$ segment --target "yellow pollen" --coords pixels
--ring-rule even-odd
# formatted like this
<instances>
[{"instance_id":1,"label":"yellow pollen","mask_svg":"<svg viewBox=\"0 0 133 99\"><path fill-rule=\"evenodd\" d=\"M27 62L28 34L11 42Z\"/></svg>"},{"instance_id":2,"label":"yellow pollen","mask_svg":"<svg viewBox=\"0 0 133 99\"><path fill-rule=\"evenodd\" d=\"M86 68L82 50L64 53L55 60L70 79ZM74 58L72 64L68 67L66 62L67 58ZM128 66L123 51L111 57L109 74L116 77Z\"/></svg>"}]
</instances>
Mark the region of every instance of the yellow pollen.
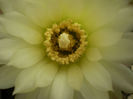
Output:
<instances>
[{"instance_id":1,"label":"yellow pollen","mask_svg":"<svg viewBox=\"0 0 133 99\"><path fill-rule=\"evenodd\" d=\"M58 24L54 24L52 28L48 28L46 32L45 31L46 40L44 42L45 48L46 46L46 52L49 54L47 54L51 59L52 60L57 62L61 64L67 64L77 61L81 55L82 55L85 50L86 43L87 45L85 32L82 28L81 30L80 24L76 23L74 23L70 20L66 20L68 21L64 21L57 25Z\"/></svg>"},{"instance_id":2,"label":"yellow pollen","mask_svg":"<svg viewBox=\"0 0 133 99\"><path fill-rule=\"evenodd\" d=\"M58 41L59 43L59 47L62 49L68 49L68 48L70 44L69 34L65 33L62 33L59 37Z\"/></svg>"}]
</instances>

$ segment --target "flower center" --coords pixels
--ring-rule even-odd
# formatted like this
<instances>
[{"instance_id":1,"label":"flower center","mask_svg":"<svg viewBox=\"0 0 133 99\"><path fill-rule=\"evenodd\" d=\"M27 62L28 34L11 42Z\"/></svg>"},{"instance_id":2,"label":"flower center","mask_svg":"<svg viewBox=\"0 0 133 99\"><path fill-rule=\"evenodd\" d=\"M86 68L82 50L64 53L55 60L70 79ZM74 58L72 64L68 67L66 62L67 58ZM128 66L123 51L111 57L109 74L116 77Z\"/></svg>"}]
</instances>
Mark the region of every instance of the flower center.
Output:
<instances>
[{"instance_id":1,"label":"flower center","mask_svg":"<svg viewBox=\"0 0 133 99\"><path fill-rule=\"evenodd\" d=\"M68 49L70 45L71 40L69 38L69 34L65 33L63 33L59 36L58 40L59 48L62 49Z\"/></svg>"},{"instance_id":2,"label":"flower center","mask_svg":"<svg viewBox=\"0 0 133 99\"><path fill-rule=\"evenodd\" d=\"M47 29L46 33L45 31L46 40L44 42L45 47L46 45L46 50L48 54L49 57L53 60L61 64L69 64L71 62L75 62L83 53L85 49L86 43L87 45L85 31L81 29L80 24L76 23L74 23L70 20L66 20L68 21L64 21L59 24L60 25L54 24L52 28Z\"/></svg>"}]
</instances>

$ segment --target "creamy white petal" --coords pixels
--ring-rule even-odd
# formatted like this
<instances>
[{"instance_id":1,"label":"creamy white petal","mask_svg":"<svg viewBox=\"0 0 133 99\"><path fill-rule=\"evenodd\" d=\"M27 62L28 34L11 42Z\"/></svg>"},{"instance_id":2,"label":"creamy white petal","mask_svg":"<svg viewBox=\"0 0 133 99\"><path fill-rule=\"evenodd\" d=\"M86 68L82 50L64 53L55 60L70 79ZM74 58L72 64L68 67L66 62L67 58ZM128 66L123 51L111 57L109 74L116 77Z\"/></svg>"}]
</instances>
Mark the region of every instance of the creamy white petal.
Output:
<instances>
[{"instance_id":1,"label":"creamy white petal","mask_svg":"<svg viewBox=\"0 0 133 99\"><path fill-rule=\"evenodd\" d=\"M89 41L92 46L110 46L118 42L122 37L122 34L124 33L111 29L100 29L102 30L98 30L97 32L91 34L89 38Z\"/></svg>"},{"instance_id":2,"label":"creamy white petal","mask_svg":"<svg viewBox=\"0 0 133 99\"><path fill-rule=\"evenodd\" d=\"M70 87L69 86L67 82L66 76L66 72L65 71L61 69L60 71L56 76L51 89L50 99L73 99L73 89Z\"/></svg>"},{"instance_id":3,"label":"creamy white petal","mask_svg":"<svg viewBox=\"0 0 133 99\"><path fill-rule=\"evenodd\" d=\"M98 61L103 58L102 57L102 56L100 51L96 48L89 48L86 54L87 59L91 61Z\"/></svg>"},{"instance_id":4,"label":"creamy white petal","mask_svg":"<svg viewBox=\"0 0 133 99\"><path fill-rule=\"evenodd\" d=\"M118 14L117 12L117 16L109 23L105 25L107 26L104 27L109 27L113 29L115 29L119 31L124 32L131 31L133 26L133 19L132 21L133 13L133 7L131 6L127 6L129 7L126 7L120 10Z\"/></svg>"},{"instance_id":5,"label":"creamy white petal","mask_svg":"<svg viewBox=\"0 0 133 99\"><path fill-rule=\"evenodd\" d=\"M29 17L29 19L30 19L35 23L44 28L45 27L51 22L57 20L59 19L55 16L60 12L59 5L57 7L58 2L57 4L58 1L52 0L36 0L38 1L34 0L14 0L16 1L14 5L15 9L20 12ZM57 9L58 7L58 11Z\"/></svg>"},{"instance_id":6,"label":"creamy white petal","mask_svg":"<svg viewBox=\"0 0 133 99\"><path fill-rule=\"evenodd\" d=\"M15 9L23 13L31 19L36 23L43 27L44 26L46 26L47 20L51 20L54 21L56 20L52 20L56 17L57 21L58 19L55 15L60 16L67 17L67 16L71 17L71 16L75 19L80 19L82 18L90 29L90 30L94 30L98 27L102 26L109 22L111 20L116 16L118 17L116 13L122 8L128 5L129 1L130 0L96 0L98 1L90 0L57 0L59 1L51 0L30 0L12 0L13 3L8 3L6 2L10 2L10 0L0 0L4 2L1 3L2 6L5 6L4 9L5 9L6 6L10 6L8 9L12 9L12 8L12 4ZM75 4L75 6L72 5ZM73 9L70 8L73 7ZM60 9L61 8L63 9ZM80 17L81 16L83 17Z\"/></svg>"},{"instance_id":7,"label":"creamy white petal","mask_svg":"<svg viewBox=\"0 0 133 99\"><path fill-rule=\"evenodd\" d=\"M71 66L70 66L67 72L67 79L70 86L76 90L80 90L80 89L82 85L83 79L83 75L80 69L77 65L73 65Z\"/></svg>"},{"instance_id":8,"label":"creamy white petal","mask_svg":"<svg viewBox=\"0 0 133 99\"><path fill-rule=\"evenodd\" d=\"M48 87L42 88L41 87L40 92L38 96L37 99L49 99L50 90L51 86Z\"/></svg>"},{"instance_id":9,"label":"creamy white petal","mask_svg":"<svg viewBox=\"0 0 133 99\"><path fill-rule=\"evenodd\" d=\"M40 92L40 91L41 90L37 89L34 91L29 93L21 94L17 94L15 97L15 99L44 99L42 98L37 98Z\"/></svg>"},{"instance_id":10,"label":"creamy white petal","mask_svg":"<svg viewBox=\"0 0 133 99\"><path fill-rule=\"evenodd\" d=\"M30 48L24 48L19 50L13 55L8 64L9 65L14 66L18 68L26 68L32 66L40 61L44 56L44 50L41 48L36 48L32 47Z\"/></svg>"},{"instance_id":11,"label":"creamy white petal","mask_svg":"<svg viewBox=\"0 0 133 99\"><path fill-rule=\"evenodd\" d=\"M0 39L9 38L12 36L10 35L5 32L0 32ZM0 29L1 31L1 27Z\"/></svg>"},{"instance_id":12,"label":"creamy white petal","mask_svg":"<svg viewBox=\"0 0 133 99\"><path fill-rule=\"evenodd\" d=\"M124 34L124 38L129 39L133 39L133 32L128 32Z\"/></svg>"},{"instance_id":13,"label":"creamy white petal","mask_svg":"<svg viewBox=\"0 0 133 99\"><path fill-rule=\"evenodd\" d=\"M3 89L10 88L14 86L16 78L20 71L20 70L13 67L3 66L1 66L0 69L0 88Z\"/></svg>"},{"instance_id":14,"label":"creamy white petal","mask_svg":"<svg viewBox=\"0 0 133 99\"><path fill-rule=\"evenodd\" d=\"M0 0L0 9L4 12L8 12L13 10L12 1L14 0Z\"/></svg>"},{"instance_id":15,"label":"creamy white petal","mask_svg":"<svg viewBox=\"0 0 133 99\"><path fill-rule=\"evenodd\" d=\"M37 86L35 84L35 80L36 80L35 78L36 74L35 76L36 72L37 71L30 69L32 70L26 69L20 73L17 77L16 81L15 82L15 89L13 93L14 94L19 94L17 93L21 94L19 93L25 93L30 92L35 90Z\"/></svg>"},{"instance_id":16,"label":"creamy white petal","mask_svg":"<svg viewBox=\"0 0 133 99\"><path fill-rule=\"evenodd\" d=\"M85 61L81 67L85 77L90 84L97 89L105 91L111 91L112 89L112 81L110 75L106 69L102 66L102 64L95 62L91 62Z\"/></svg>"},{"instance_id":17,"label":"creamy white petal","mask_svg":"<svg viewBox=\"0 0 133 99\"><path fill-rule=\"evenodd\" d=\"M82 87L81 91L80 91L84 98L87 99L109 99L109 96L107 91L100 91L91 86L89 83L85 82Z\"/></svg>"},{"instance_id":18,"label":"creamy white petal","mask_svg":"<svg viewBox=\"0 0 133 99\"><path fill-rule=\"evenodd\" d=\"M83 4L85 5L84 6L86 5L87 6L85 10L82 12L84 12L83 16L84 14L84 20L90 31L90 32L95 31L100 28L105 26L107 24L111 22L112 20L117 18L117 19L121 16L117 15L120 11L121 9L126 7L127 5L128 7L129 1L130 0L84 0L87 2ZM122 23L124 21L123 19ZM117 25L117 22L116 23Z\"/></svg>"},{"instance_id":19,"label":"creamy white petal","mask_svg":"<svg viewBox=\"0 0 133 99\"><path fill-rule=\"evenodd\" d=\"M40 87L44 87L49 85L49 83L50 85L53 80L58 70L58 66L57 66L54 64L42 62L42 63L39 64L39 68L38 66L37 69L34 69L37 71L36 78L36 86ZM38 68L38 72L37 70Z\"/></svg>"},{"instance_id":20,"label":"creamy white petal","mask_svg":"<svg viewBox=\"0 0 133 99\"><path fill-rule=\"evenodd\" d=\"M133 92L133 73L129 68L124 65L115 63L107 62L103 62L105 68L108 70L111 75L113 82L115 85L116 86L120 89L118 90L122 90L126 92Z\"/></svg>"},{"instance_id":21,"label":"creamy white petal","mask_svg":"<svg viewBox=\"0 0 133 99\"><path fill-rule=\"evenodd\" d=\"M15 89L14 94L19 93L23 93L32 91L36 88L39 87L43 87L47 86L51 84L53 79L54 79L54 77L56 74L57 70L57 66L53 65L54 64L50 64L43 62L39 62L41 63L37 64L34 66L30 68L28 68L24 70L20 73L20 76L19 74L16 80L15 87Z\"/></svg>"},{"instance_id":22,"label":"creamy white petal","mask_svg":"<svg viewBox=\"0 0 133 99\"><path fill-rule=\"evenodd\" d=\"M7 34L5 29L1 23L0 24L0 35L2 33Z\"/></svg>"},{"instance_id":23,"label":"creamy white petal","mask_svg":"<svg viewBox=\"0 0 133 99\"><path fill-rule=\"evenodd\" d=\"M125 62L124 61L126 62L131 61L133 60L133 40L129 39L123 39L121 40L116 44L112 46L108 47L105 47L100 49L104 59L106 60L121 61Z\"/></svg>"},{"instance_id":24,"label":"creamy white petal","mask_svg":"<svg viewBox=\"0 0 133 99\"><path fill-rule=\"evenodd\" d=\"M10 61L9 60L16 51L22 48L27 47L27 44L20 40L13 38L7 38L3 39L0 39L0 61L6 62Z\"/></svg>"},{"instance_id":25,"label":"creamy white petal","mask_svg":"<svg viewBox=\"0 0 133 99\"><path fill-rule=\"evenodd\" d=\"M28 42L32 44L40 44L43 40L42 36L43 34L41 29L39 29L39 27L34 24L33 23L28 20L30 19L28 19L23 15L17 12L12 12L8 13L0 17L0 21L6 30L7 32L8 33L12 35L20 38L23 39Z\"/></svg>"},{"instance_id":26,"label":"creamy white petal","mask_svg":"<svg viewBox=\"0 0 133 99\"><path fill-rule=\"evenodd\" d=\"M85 99L81 93L82 92L76 91L74 93L74 98L72 99Z\"/></svg>"}]
</instances>

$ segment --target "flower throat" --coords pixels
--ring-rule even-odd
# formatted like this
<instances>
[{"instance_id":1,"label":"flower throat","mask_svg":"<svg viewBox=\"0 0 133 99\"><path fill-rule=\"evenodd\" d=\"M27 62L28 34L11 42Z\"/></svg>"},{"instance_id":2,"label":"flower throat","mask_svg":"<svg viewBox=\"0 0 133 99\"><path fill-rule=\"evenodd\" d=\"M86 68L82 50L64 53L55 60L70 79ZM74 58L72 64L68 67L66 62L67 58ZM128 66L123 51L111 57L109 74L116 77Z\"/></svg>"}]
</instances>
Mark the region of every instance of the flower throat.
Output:
<instances>
[{"instance_id":1,"label":"flower throat","mask_svg":"<svg viewBox=\"0 0 133 99\"><path fill-rule=\"evenodd\" d=\"M75 62L83 53L85 49L86 43L87 45L85 32L82 28L81 30L80 24L76 23L74 23L70 20L66 20L68 21L64 21L59 24L60 25L55 24L51 27L53 28L48 28L46 32L45 31L46 41L45 39L44 44L46 47L46 51L48 54L48 55L52 60L57 62L61 64L68 64L72 62Z\"/></svg>"}]
</instances>

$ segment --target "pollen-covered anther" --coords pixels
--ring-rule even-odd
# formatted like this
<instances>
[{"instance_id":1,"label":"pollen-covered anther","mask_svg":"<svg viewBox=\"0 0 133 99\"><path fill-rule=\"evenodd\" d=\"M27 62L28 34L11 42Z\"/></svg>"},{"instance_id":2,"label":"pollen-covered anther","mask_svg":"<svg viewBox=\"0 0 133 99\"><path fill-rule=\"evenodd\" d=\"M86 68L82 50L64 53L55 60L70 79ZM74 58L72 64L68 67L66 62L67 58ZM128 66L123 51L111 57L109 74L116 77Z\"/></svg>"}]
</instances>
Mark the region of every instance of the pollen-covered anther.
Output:
<instances>
[{"instance_id":1,"label":"pollen-covered anther","mask_svg":"<svg viewBox=\"0 0 133 99\"><path fill-rule=\"evenodd\" d=\"M72 62L74 62L82 55L85 50L86 43L87 45L85 32L82 28L81 30L81 25L77 23L74 23L70 20L66 20L68 21L64 21L59 24L60 25L55 24L51 27L53 28L46 29L48 30L45 32L46 41L45 39L44 44L46 47L46 52L49 54L47 54L52 60L57 62L61 64L68 64Z\"/></svg>"}]
</instances>

